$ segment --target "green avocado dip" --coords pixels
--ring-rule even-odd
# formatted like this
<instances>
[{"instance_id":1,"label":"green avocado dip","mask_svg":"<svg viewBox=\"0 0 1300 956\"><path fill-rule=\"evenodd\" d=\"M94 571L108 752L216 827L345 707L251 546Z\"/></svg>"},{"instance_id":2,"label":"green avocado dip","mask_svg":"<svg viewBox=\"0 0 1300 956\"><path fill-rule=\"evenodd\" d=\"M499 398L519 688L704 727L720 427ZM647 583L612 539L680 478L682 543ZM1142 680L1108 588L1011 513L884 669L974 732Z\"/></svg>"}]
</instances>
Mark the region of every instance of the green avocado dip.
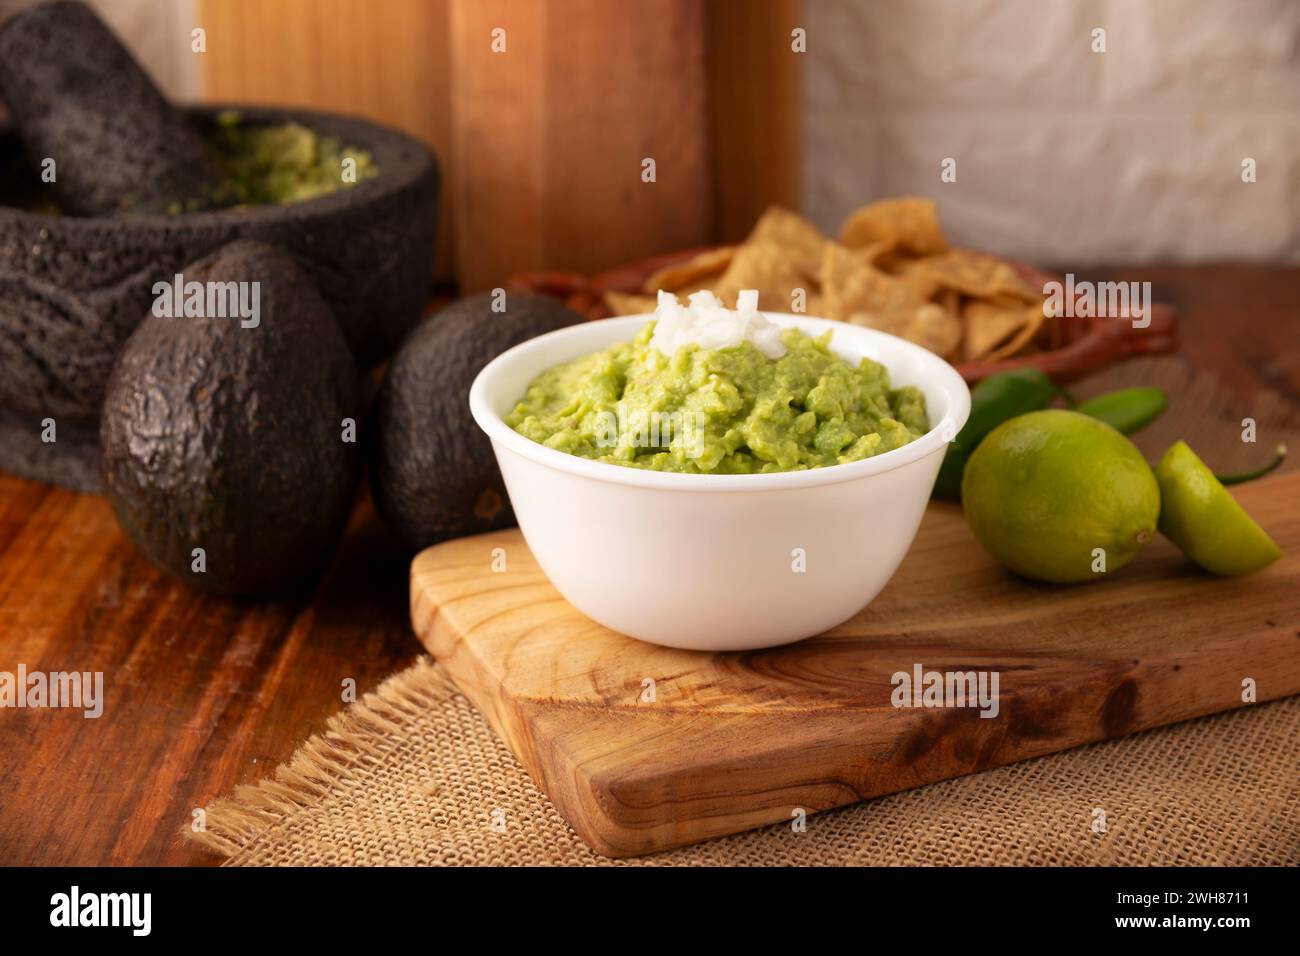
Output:
<instances>
[{"instance_id":1,"label":"green avocado dip","mask_svg":"<svg viewBox=\"0 0 1300 956\"><path fill-rule=\"evenodd\" d=\"M748 340L723 348L702 348L695 342L679 346L669 358L650 345L656 323L652 321L629 343L621 343L548 369L537 377L504 421L520 434L547 447L588 459L650 470L702 474L748 474L806 470L861 460L907 444L930 430L923 396L915 387L891 388L887 369L872 360L862 359L856 368L829 351L830 332L815 339L792 327L778 331L784 354L772 359Z\"/></svg>"},{"instance_id":2,"label":"green avocado dip","mask_svg":"<svg viewBox=\"0 0 1300 956\"><path fill-rule=\"evenodd\" d=\"M375 177L377 169L368 151L343 144L338 138L321 135L297 122L263 126L243 123L238 111L225 111L219 115L208 137L226 177L229 194L222 197L226 205L261 205L296 202L338 191ZM345 180L343 176L344 160L353 161L355 177Z\"/></svg>"}]
</instances>

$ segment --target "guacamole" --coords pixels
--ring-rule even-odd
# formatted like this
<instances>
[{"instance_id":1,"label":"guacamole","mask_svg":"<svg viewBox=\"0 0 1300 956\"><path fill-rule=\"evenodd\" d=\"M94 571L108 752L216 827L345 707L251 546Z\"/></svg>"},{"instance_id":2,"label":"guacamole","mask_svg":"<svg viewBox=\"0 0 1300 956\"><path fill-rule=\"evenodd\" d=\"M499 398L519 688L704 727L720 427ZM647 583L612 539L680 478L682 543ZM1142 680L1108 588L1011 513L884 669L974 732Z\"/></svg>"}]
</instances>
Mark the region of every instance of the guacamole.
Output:
<instances>
[{"instance_id":1,"label":"guacamole","mask_svg":"<svg viewBox=\"0 0 1300 956\"><path fill-rule=\"evenodd\" d=\"M771 359L750 342L717 349L686 343L667 357L649 345L656 325L652 321L632 340L554 367L539 375L504 421L517 432L548 447L583 458L650 470L705 474L769 473L819 468L868 458L911 442L929 430L924 398L915 387L891 388L887 369L866 358L855 368L829 351L830 332L816 339L790 327L779 332L784 354Z\"/></svg>"},{"instance_id":2,"label":"guacamole","mask_svg":"<svg viewBox=\"0 0 1300 956\"><path fill-rule=\"evenodd\" d=\"M209 137L216 156L226 176L228 194L222 197L223 204L256 205L295 202L334 192L374 177L378 172L368 151L344 145L335 137L323 136L298 123L258 126L243 123L237 111L221 113ZM341 173L345 158L355 162L355 182L343 181Z\"/></svg>"}]
</instances>

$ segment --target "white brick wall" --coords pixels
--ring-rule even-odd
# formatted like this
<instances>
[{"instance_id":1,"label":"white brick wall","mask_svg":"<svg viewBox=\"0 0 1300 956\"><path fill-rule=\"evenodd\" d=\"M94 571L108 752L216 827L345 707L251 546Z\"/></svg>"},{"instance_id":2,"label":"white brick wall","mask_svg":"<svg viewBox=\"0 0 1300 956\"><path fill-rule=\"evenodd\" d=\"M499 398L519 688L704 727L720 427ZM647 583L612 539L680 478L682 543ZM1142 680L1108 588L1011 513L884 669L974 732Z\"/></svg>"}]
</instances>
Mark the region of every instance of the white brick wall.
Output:
<instances>
[{"instance_id":1,"label":"white brick wall","mask_svg":"<svg viewBox=\"0 0 1300 956\"><path fill-rule=\"evenodd\" d=\"M1122 262L1243 260L1300 262L1300 0L806 0L808 43L805 66L805 208L824 229L834 229L847 211L874 197L920 192L938 199L945 228L955 242L1063 267ZM939 165L946 156L957 159L957 182L941 183ZM1256 159L1258 182L1242 183L1241 161ZM1091 52L1093 28L1106 29L1106 53Z\"/></svg>"}]
</instances>

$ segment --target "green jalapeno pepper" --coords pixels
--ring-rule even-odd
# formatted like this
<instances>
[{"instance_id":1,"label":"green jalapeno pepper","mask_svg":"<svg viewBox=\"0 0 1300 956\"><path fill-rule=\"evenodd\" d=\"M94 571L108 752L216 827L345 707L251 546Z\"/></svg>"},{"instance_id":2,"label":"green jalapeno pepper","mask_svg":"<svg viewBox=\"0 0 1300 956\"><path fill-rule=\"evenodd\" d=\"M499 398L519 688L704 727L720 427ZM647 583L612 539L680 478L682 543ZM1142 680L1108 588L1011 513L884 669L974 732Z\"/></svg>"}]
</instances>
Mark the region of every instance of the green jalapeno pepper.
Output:
<instances>
[{"instance_id":1,"label":"green jalapeno pepper","mask_svg":"<svg viewBox=\"0 0 1300 956\"><path fill-rule=\"evenodd\" d=\"M1281 465L1287 456L1287 446L1279 445L1275 450L1273 459L1266 465L1253 471L1228 474L1215 476L1221 484L1226 486L1250 481L1268 474Z\"/></svg>"},{"instance_id":2,"label":"green jalapeno pepper","mask_svg":"<svg viewBox=\"0 0 1300 956\"><path fill-rule=\"evenodd\" d=\"M1022 368L992 376L976 385L971 394L971 411L967 422L948 446L934 490L936 496L955 501L960 500L962 476L967 460L986 435L1003 422L1019 415L1045 408L1056 393L1056 389L1045 374L1035 368Z\"/></svg>"},{"instance_id":3,"label":"green jalapeno pepper","mask_svg":"<svg viewBox=\"0 0 1300 956\"><path fill-rule=\"evenodd\" d=\"M1110 424L1125 435L1131 435L1158 418L1167 408L1167 398L1164 392L1157 388L1147 387L1135 387L1122 389L1106 393L1078 404L1074 410Z\"/></svg>"}]
</instances>

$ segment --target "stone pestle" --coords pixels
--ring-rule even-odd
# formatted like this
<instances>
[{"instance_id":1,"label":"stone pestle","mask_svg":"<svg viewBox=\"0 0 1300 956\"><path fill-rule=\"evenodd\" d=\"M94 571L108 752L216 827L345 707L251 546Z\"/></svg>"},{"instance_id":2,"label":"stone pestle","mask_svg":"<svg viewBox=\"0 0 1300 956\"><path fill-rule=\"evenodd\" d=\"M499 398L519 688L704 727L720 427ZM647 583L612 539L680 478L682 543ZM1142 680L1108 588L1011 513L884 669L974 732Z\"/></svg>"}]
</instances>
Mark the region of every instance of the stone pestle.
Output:
<instances>
[{"instance_id":1,"label":"stone pestle","mask_svg":"<svg viewBox=\"0 0 1300 956\"><path fill-rule=\"evenodd\" d=\"M34 168L53 173L52 189L62 211L82 215L177 212L211 206L220 195L222 176L202 137L158 90L144 70L101 19L86 4L65 0L24 10L0 26L0 96L11 113L11 122Z\"/></svg>"}]
</instances>

